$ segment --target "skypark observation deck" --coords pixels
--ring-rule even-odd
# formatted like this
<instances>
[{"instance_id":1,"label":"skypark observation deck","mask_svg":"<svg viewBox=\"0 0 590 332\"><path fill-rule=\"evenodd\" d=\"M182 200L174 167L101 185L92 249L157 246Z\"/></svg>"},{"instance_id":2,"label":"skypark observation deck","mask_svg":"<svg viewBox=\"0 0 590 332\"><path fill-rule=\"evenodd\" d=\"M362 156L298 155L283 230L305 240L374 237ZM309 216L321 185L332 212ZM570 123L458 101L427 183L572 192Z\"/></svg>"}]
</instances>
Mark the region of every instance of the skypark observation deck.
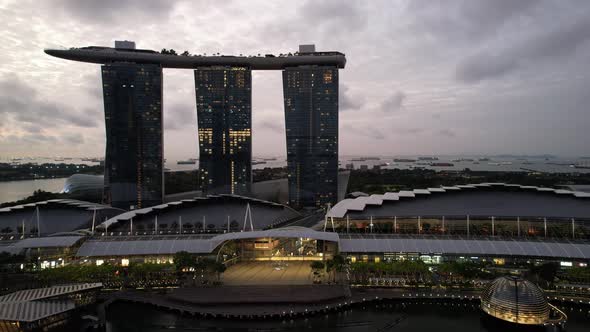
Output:
<instances>
[{"instance_id":1,"label":"skypark observation deck","mask_svg":"<svg viewBox=\"0 0 590 332\"><path fill-rule=\"evenodd\" d=\"M332 66L339 68L344 68L346 63L345 55L339 52L330 52L296 53L292 55L276 56L269 54L262 56L238 56L226 55L216 56L194 55L178 55L164 54L151 50L114 48L94 46L65 49L44 49L46 54L60 58L76 61L101 64L117 62L126 62L150 64L158 64L165 68L179 68L192 69L205 66L220 66L245 67L255 70L280 70L285 68L309 65Z\"/></svg>"}]
</instances>

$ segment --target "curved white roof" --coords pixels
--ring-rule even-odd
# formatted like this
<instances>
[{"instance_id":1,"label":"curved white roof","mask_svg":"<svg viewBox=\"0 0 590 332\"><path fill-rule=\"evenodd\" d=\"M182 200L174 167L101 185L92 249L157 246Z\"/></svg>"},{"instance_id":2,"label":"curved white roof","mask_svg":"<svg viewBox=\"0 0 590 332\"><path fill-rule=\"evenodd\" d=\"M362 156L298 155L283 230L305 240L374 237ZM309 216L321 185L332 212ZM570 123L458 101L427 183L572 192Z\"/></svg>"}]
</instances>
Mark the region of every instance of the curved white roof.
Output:
<instances>
[{"instance_id":1,"label":"curved white roof","mask_svg":"<svg viewBox=\"0 0 590 332\"><path fill-rule=\"evenodd\" d=\"M527 190L541 192L552 192L558 195L570 195L579 198L590 198L590 193L579 191L575 191L532 186L525 186L516 184L494 183L480 183L478 184L472 184L452 186L443 186L439 188L417 189L410 191L388 192L381 195L372 195L368 197L359 197L352 199L345 199L336 204L327 214L328 217L341 218L345 217L348 211L363 211L367 205L381 206L384 201L398 201L400 197L413 198L419 195L428 195L432 193L441 193L451 191L469 190L488 187L496 187L519 188L523 190Z\"/></svg>"},{"instance_id":2,"label":"curved white roof","mask_svg":"<svg viewBox=\"0 0 590 332\"><path fill-rule=\"evenodd\" d=\"M303 227L287 227L258 231L252 231L227 233L207 238L186 238L178 237L166 239L155 239L121 240L116 238L99 240L90 240L83 243L76 255L82 257L116 256L123 255L158 255L173 254L180 251L186 251L191 253L204 254L211 253L220 245L226 241L246 239L271 238L308 238L335 242L339 242L339 237L337 233L316 231L312 229Z\"/></svg>"},{"instance_id":3,"label":"curved white roof","mask_svg":"<svg viewBox=\"0 0 590 332\"><path fill-rule=\"evenodd\" d=\"M83 209L92 211L93 210L112 209L121 210L107 205L100 204L89 202L71 199L54 199L50 200L25 204L13 206L2 208L0 208L0 212L8 212L16 210L20 210L29 207L34 207L41 206L49 204L60 204L67 207L71 207Z\"/></svg>"},{"instance_id":4,"label":"curved white roof","mask_svg":"<svg viewBox=\"0 0 590 332\"><path fill-rule=\"evenodd\" d=\"M314 230L310 228L294 226L296 227L289 227L272 229L260 231L240 232L235 232L227 233L213 237L210 240L213 246L216 247L223 242L230 240L266 238L307 238L335 242L339 242L339 234L332 232L322 232Z\"/></svg>"},{"instance_id":5,"label":"curved white roof","mask_svg":"<svg viewBox=\"0 0 590 332\"><path fill-rule=\"evenodd\" d=\"M511 240L473 239L455 238L450 239L436 238L401 238L397 237L385 238L348 238L342 237L340 241L340 251L348 253L409 253L446 255L451 254L470 256L512 256L541 257L571 259L590 259L590 244L583 243L541 241Z\"/></svg>"},{"instance_id":6,"label":"curved white roof","mask_svg":"<svg viewBox=\"0 0 590 332\"><path fill-rule=\"evenodd\" d=\"M158 210L165 210L170 207L182 205L188 203L201 201L205 202L212 199L222 197L237 198L247 202L257 203L261 203L268 206L281 207L296 212L287 206L277 203L239 195L221 194L219 195L210 195L206 197L196 197L193 199L187 199L179 201L170 202L158 205L126 212L120 214L103 222L97 227L108 227L120 221L127 221L137 216L151 213Z\"/></svg>"}]
</instances>

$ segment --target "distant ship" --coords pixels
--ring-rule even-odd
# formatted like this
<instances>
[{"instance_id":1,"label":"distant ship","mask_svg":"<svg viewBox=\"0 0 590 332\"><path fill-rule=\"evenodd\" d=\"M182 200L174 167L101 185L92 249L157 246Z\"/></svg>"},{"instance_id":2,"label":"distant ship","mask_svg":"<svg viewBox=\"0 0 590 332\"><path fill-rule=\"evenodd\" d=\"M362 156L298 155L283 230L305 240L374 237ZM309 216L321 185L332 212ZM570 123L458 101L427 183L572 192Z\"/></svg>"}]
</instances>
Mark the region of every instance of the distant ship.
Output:
<instances>
[{"instance_id":1,"label":"distant ship","mask_svg":"<svg viewBox=\"0 0 590 332\"><path fill-rule=\"evenodd\" d=\"M451 167L455 165L452 163L441 162L439 163L432 163L431 166L438 167Z\"/></svg>"},{"instance_id":2,"label":"distant ship","mask_svg":"<svg viewBox=\"0 0 590 332\"><path fill-rule=\"evenodd\" d=\"M414 159L409 159L401 158L397 159L397 158L392 161L397 162L412 163L417 161Z\"/></svg>"},{"instance_id":3,"label":"distant ship","mask_svg":"<svg viewBox=\"0 0 590 332\"><path fill-rule=\"evenodd\" d=\"M480 158L477 160L482 161L490 161L490 159L489 158L483 157L484 158Z\"/></svg>"},{"instance_id":4,"label":"distant ship","mask_svg":"<svg viewBox=\"0 0 590 332\"><path fill-rule=\"evenodd\" d=\"M251 165L252 164L253 165L266 164L266 161L252 161Z\"/></svg>"},{"instance_id":5,"label":"distant ship","mask_svg":"<svg viewBox=\"0 0 590 332\"><path fill-rule=\"evenodd\" d=\"M196 160L192 159L187 159L189 160L183 160L177 161L177 165L192 165L196 164Z\"/></svg>"},{"instance_id":6,"label":"distant ship","mask_svg":"<svg viewBox=\"0 0 590 332\"><path fill-rule=\"evenodd\" d=\"M439 160L438 157L418 157L418 160L423 161L435 161Z\"/></svg>"}]
</instances>

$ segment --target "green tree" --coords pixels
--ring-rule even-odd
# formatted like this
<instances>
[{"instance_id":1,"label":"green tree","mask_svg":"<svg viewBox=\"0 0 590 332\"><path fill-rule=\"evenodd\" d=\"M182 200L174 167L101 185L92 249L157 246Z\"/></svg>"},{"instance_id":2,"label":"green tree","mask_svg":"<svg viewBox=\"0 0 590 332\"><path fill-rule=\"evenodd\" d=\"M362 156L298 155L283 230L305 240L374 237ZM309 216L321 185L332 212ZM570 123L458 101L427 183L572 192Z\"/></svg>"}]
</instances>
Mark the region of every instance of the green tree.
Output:
<instances>
[{"instance_id":1,"label":"green tree","mask_svg":"<svg viewBox=\"0 0 590 332\"><path fill-rule=\"evenodd\" d=\"M531 273L537 277L539 281L544 282L546 286L552 284L559 268L557 264L558 263L550 262L537 266L533 266L530 270Z\"/></svg>"},{"instance_id":2,"label":"green tree","mask_svg":"<svg viewBox=\"0 0 590 332\"><path fill-rule=\"evenodd\" d=\"M224 264L220 262L215 262L213 268L214 271L217 275L217 280L219 283L221 275L221 274L225 272L227 268L226 268L225 264Z\"/></svg>"},{"instance_id":3,"label":"green tree","mask_svg":"<svg viewBox=\"0 0 590 332\"><path fill-rule=\"evenodd\" d=\"M197 264L196 257L194 254L189 253L186 251L180 251L175 254L173 259L175 268L177 272L181 272L184 269L195 268Z\"/></svg>"},{"instance_id":4,"label":"green tree","mask_svg":"<svg viewBox=\"0 0 590 332\"><path fill-rule=\"evenodd\" d=\"M314 261L312 262L311 262L310 266L312 270L323 270L325 268L325 264L323 262L319 261Z\"/></svg>"},{"instance_id":5,"label":"green tree","mask_svg":"<svg viewBox=\"0 0 590 332\"><path fill-rule=\"evenodd\" d=\"M336 283L336 278L337 274L343 271L345 263L345 258L341 255L336 255L331 259L327 261L326 262L326 269L328 273L332 273L334 283L335 281Z\"/></svg>"}]
</instances>

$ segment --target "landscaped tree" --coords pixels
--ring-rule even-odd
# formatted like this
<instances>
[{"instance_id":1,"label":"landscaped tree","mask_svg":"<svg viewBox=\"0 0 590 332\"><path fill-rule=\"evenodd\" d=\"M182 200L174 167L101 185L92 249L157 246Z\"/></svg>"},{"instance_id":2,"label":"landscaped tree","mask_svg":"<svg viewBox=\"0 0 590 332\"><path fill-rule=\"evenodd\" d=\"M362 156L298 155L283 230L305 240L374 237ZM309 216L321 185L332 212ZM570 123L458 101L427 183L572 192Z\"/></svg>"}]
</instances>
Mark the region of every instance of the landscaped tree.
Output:
<instances>
[{"instance_id":1,"label":"landscaped tree","mask_svg":"<svg viewBox=\"0 0 590 332\"><path fill-rule=\"evenodd\" d=\"M322 272L323 272L325 268L325 264L323 262L319 261L314 261L312 262L311 262L310 266L312 270L313 277L313 281L314 283L319 282L321 282L319 278L322 276Z\"/></svg>"},{"instance_id":2,"label":"landscaped tree","mask_svg":"<svg viewBox=\"0 0 590 332\"><path fill-rule=\"evenodd\" d=\"M310 266L312 270L323 270L325 268L325 264L323 262L319 261L314 261L312 262L311 262Z\"/></svg>"},{"instance_id":3,"label":"landscaped tree","mask_svg":"<svg viewBox=\"0 0 590 332\"><path fill-rule=\"evenodd\" d=\"M537 279L545 284L546 287L553 283L558 270L558 266L557 263L549 262L550 263L545 263L539 266L535 266L531 267L530 272L535 275Z\"/></svg>"},{"instance_id":4,"label":"landscaped tree","mask_svg":"<svg viewBox=\"0 0 590 332\"><path fill-rule=\"evenodd\" d=\"M337 274L343 271L345 264L345 260L343 256L339 255L335 255L334 257L326 262L326 269L328 273L332 273L333 277L333 281L336 282L337 277L336 279Z\"/></svg>"},{"instance_id":5,"label":"landscaped tree","mask_svg":"<svg viewBox=\"0 0 590 332\"><path fill-rule=\"evenodd\" d=\"M226 265L220 262L215 262L214 266L213 267L214 272L217 274L217 281L220 282L220 280L221 274L225 272L226 270Z\"/></svg>"},{"instance_id":6,"label":"landscaped tree","mask_svg":"<svg viewBox=\"0 0 590 332\"><path fill-rule=\"evenodd\" d=\"M180 251L175 254L173 259L177 272L180 272L184 270L184 269L195 268L197 264L196 257L194 254L189 253L186 251Z\"/></svg>"}]
</instances>

